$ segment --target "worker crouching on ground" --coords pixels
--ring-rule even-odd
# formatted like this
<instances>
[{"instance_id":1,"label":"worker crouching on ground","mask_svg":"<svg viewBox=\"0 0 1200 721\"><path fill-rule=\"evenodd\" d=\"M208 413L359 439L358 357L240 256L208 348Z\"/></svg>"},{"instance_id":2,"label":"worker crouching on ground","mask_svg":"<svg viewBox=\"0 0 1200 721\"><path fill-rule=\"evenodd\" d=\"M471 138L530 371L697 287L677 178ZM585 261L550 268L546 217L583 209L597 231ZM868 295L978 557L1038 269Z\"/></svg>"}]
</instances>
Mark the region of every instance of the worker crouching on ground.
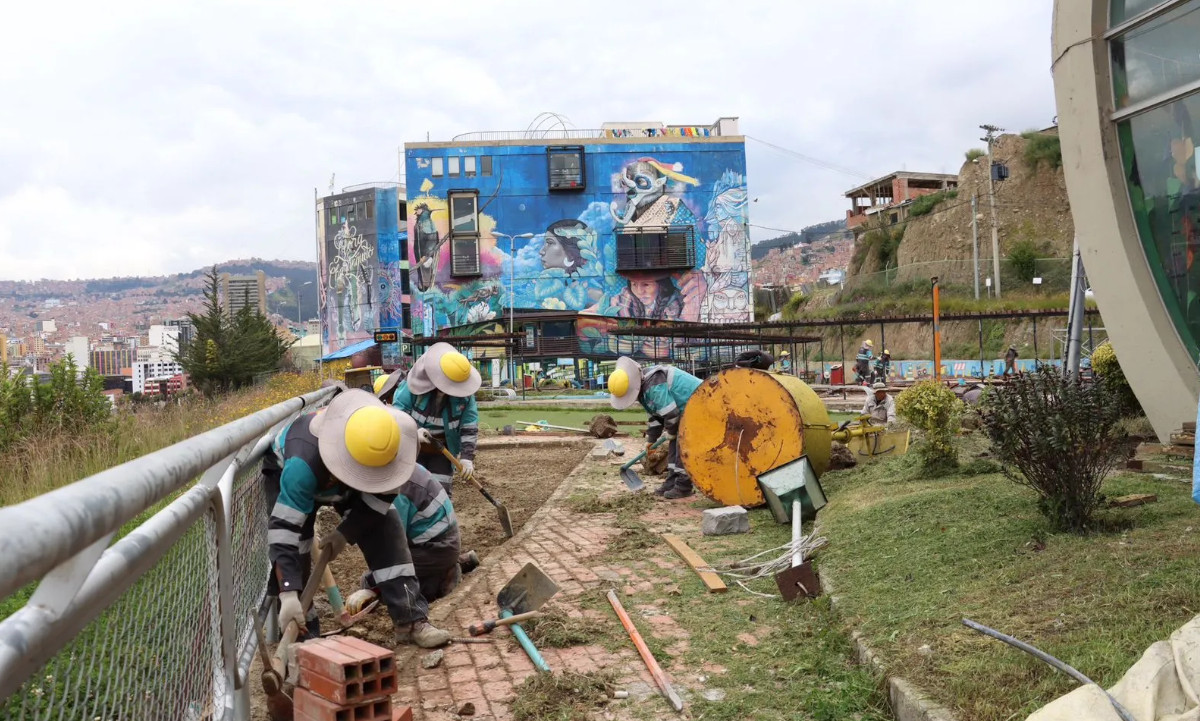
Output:
<instances>
[{"instance_id":1,"label":"worker crouching on ground","mask_svg":"<svg viewBox=\"0 0 1200 721\"><path fill-rule=\"evenodd\" d=\"M659 365L652 366L642 372L635 360L621 356L617 361L617 369L609 376L608 385L611 405L619 411L639 401L650 416L647 433L648 447L665 435L669 442L667 479L655 491L656 495L669 499L687 498L694 494L692 479L681 466L677 435L682 412L688 400L700 384L701 380L677 368Z\"/></svg>"},{"instance_id":2,"label":"worker crouching on ground","mask_svg":"<svg viewBox=\"0 0 1200 721\"><path fill-rule=\"evenodd\" d=\"M446 343L436 343L417 360L407 377L394 392L392 402L395 407L410 415L424 432L417 462L430 471L438 482L442 484L448 496L452 495L451 481L454 470L451 463L434 444L434 440L440 441L461 462L463 477L473 478L479 430L478 408L474 395L481 385L481 376L465 356Z\"/></svg>"},{"instance_id":3,"label":"worker crouching on ground","mask_svg":"<svg viewBox=\"0 0 1200 721\"><path fill-rule=\"evenodd\" d=\"M876 382L872 387L862 411L862 415L870 416L870 421L873 425L890 427L895 424L896 416L895 400L887 392L887 386L881 382Z\"/></svg>"},{"instance_id":4,"label":"worker crouching on ground","mask_svg":"<svg viewBox=\"0 0 1200 721\"><path fill-rule=\"evenodd\" d=\"M277 435L272 454L268 454L263 463L264 486L270 510L268 538L272 575L269 593L280 596L279 622L282 628L295 621L305 625L299 599L311 567L311 550L317 507L331 505L343 518L337 530L321 541L333 547L335 556L347 545L357 545L378 584L379 593L396 627L396 643L432 648L446 644L450 634L427 623L428 603L423 597L401 521L392 504L400 488L417 470L418 430L414 421L396 409L388 408L368 392L349 389L336 396L326 409L302 415ZM315 611L310 610L307 622L309 633L319 632Z\"/></svg>"},{"instance_id":5,"label":"worker crouching on ground","mask_svg":"<svg viewBox=\"0 0 1200 721\"><path fill-rule=\"evenodd\" d=\"M421 592L425 600L431 602L447 595L459 584L462 574L472 571L480 563L474 550L460 556L460 540L459 527L451 501L441 484L434 480L430 473L418 464L393 502L405 531ZM362 587L379 592L372 573L368 572L362 578Z\"/></svg>"}]
</instances>

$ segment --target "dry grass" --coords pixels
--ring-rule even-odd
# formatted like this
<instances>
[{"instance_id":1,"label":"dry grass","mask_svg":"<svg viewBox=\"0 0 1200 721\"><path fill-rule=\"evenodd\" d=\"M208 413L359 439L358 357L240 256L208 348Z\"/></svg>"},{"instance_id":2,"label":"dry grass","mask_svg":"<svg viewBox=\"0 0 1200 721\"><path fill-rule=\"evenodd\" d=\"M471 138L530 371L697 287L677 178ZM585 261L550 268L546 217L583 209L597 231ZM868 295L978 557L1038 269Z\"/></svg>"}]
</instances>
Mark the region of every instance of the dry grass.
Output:
<instances>
[{"instance_id":1,"label":"dry grass","mask_svg":"<svg viewBox=\"0 0 1200 721\"><path fill-rule=\"evenodd\" d=\"M319 387L320 380L313 374L278 374L263 384L212 401L193 396L162 408L147 406L121 411L113 428L73 436L62 434L35 436L18 444L0 456L0 467L5 468L5 481L0 486L0 506L12 505L176 443L198 433L211 429Z\"/></svg>"},{"instance_id":2,"label":"dry grass","mask_svg":"<svg viewBox=\"0 0 1200 721\"><path fill-rule=\"evenodd\" d=\"M538 648L564 648L592 643L597 634L595 623L589 623L585 618L572 618L561 606L548 604L540 610L543 615L522 624L528 635Z\"/></svg>"},{"instance_id":3,"label":"dry grass","mask_svg":"<svg viewBox=\"0 0 1200 721\"><path fill-rule=\"evenodd\" d=\"M590 713L607 704L612 682L611 675L603 673L587 673L563 672L558 674L539 673L529 677L516 691L516 698L511 708L513 721L574 721L589 717Z\"/></svg>"}]
</instances>

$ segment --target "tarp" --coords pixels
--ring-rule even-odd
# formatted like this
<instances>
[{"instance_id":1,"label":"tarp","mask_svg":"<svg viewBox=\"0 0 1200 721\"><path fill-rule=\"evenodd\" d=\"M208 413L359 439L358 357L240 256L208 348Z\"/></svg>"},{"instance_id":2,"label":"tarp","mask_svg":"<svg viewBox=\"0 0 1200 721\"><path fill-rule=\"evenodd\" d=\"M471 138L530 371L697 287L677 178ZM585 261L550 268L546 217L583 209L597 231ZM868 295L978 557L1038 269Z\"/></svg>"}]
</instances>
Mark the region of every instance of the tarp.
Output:
<instances>
[{"instance_id":1,"label":"tarp","mask_svg":"<svg viewBox=\"0 0 1200 721\"><path fill-rule=\"evenodd\" d=\"M321 358L320 361L323 362L347 358L357 353L377 345L373 339L368 339L349 346L344 347Z\"/></svg>"},{"instance_id":2,"label":"tarp","mask_svg":"<svg viewBox=\"0 0 1200 721\"><path fill-rule=\"evenodd\" d=\"M1200 616L1197 616L1172 634L1169 640L1153 643L1109 692L1139 721L1200 721L1200 698L1196 695L1200 684ZM1028 717L1028 721L1120 721L1120 717L1102 691L1096 686L1082 687L1057 699Z\"/></svg>"}]
</instances>

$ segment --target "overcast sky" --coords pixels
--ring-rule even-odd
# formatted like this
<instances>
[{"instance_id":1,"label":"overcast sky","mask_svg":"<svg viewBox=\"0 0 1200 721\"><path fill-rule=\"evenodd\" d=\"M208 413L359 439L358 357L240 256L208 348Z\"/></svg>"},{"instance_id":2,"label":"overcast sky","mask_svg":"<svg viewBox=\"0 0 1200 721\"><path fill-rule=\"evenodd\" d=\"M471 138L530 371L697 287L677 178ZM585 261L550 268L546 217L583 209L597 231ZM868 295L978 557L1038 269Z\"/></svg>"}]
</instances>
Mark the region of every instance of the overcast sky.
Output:
<instances>
[{"instance_id":1,"label":"overcast sky","mask_svg":"<svg viewBox=\"0 0 1200 721\"><path fill-rule=\"evenodd\" d=\"M18 3L6 9L0 66L0 279L71 278L180 272L235 258L314 259L313 188L325 195L334 172L338 189L358 182L399 179L397 150L403 143L485 129L524 129L540 111L558 111L582 129L610 120L657 120L667 123L706 124L723 115L739 116L743 133L847 169L875 176L899 169L957 173L966 149L980 145L978 124L990 122L1015 131L1050 125L1055 114L1050 72L1050 0L957 0L797 2L524 2L491 0L444 2L118 2ZM841 194L862 179L747 141L751 224L789 230L841 217L849 204ZM752 227L754 240L778 236L776 231Z\"/></svg>"}]
</instances>

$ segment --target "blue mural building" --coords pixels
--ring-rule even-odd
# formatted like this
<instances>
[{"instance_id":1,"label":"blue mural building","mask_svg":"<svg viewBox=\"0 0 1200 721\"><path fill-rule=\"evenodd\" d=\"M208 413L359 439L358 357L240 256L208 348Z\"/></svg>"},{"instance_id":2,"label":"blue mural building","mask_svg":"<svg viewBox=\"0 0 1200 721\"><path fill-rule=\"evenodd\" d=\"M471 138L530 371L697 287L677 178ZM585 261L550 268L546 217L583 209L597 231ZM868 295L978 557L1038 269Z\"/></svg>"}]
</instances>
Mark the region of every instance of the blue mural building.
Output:
<instances>
[{"instance_id":1,"label":"blue mural building","mask_svg":"<svg viewBox=\"0 0 1200 721\"><path fill-rule=\"evenodd\" d=\"M737 322L753 321L744 136L739 135L736 118L723 118L708 126L668 126L657 123L606 123L601 129L521 133L476 133L445 142L406 143L404 153L408 207L408 255L411 265L413 330L420 335L501 330L512 307L524 319L539 318L537 333L562 340L543 354L605 356L624 351L606 329L648 321Z\"/></svg>"},{"instance_id":2,"label":"blue mural building","mask_svg":"<svg viewBox=\"0 0 1200 721\"><path fill-rule=\"evenodd\" d=\"M407 238L404 229L407 217L403 187L393 183L372 183L346 188L342 193L319 199L317 203L319 294L323 355L372 339L376 330L411 329ZM384 366L397 366L399 349L393 345L381 348Z\"/></svg>"}]
</instances>

